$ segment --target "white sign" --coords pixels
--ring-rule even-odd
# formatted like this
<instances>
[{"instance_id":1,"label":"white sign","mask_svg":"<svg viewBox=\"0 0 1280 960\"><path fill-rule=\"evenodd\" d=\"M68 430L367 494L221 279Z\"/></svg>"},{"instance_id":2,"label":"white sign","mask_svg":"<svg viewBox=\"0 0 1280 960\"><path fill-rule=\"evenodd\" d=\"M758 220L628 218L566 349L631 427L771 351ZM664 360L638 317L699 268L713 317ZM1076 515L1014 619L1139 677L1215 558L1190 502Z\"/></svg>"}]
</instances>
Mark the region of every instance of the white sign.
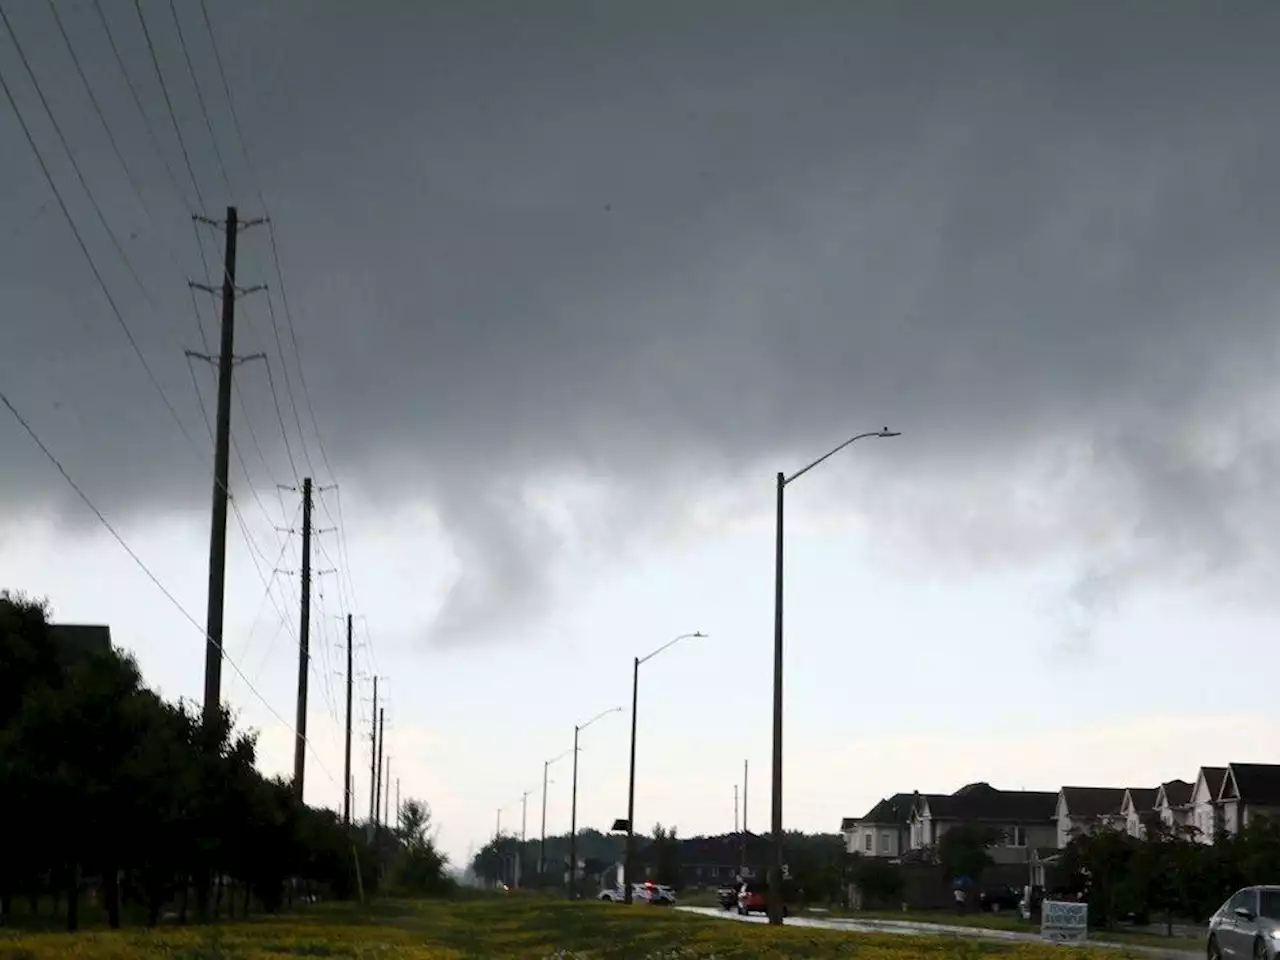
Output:
<instances>
[{"instance_id":1,"label":"white sign","mask_svg":"<svg viewBox=\"0 0 1280 960\"><path fill-rule=\"evenodd\" d=\"M1043 939L1055 942L1083 943L1087 938L1088 904L1083 902L1046 901L1041 904L1042 918L1041 934Z\"/></svg>"}]
</instances>

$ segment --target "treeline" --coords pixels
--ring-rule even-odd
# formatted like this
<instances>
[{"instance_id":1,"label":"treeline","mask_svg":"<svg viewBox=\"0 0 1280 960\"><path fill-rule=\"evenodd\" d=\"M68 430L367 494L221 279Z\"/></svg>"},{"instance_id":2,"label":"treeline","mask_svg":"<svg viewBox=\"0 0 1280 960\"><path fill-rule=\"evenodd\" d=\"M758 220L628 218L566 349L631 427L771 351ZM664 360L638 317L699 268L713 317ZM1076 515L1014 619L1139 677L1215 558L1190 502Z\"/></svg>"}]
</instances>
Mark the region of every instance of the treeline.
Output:
<instances>
[{"instance_id":1,"label":"treeline","mask_svg":"<svg viewBox=\"0 0 1280 960\"><path fill-rule=\"evenodd\" d=\"M1147 828L1146 838L1137 839L1120 830L1102 829L1074 838L1064 851L1060 865L1066 890L1088 899L1091 921L1104 925L1129 916L1140 920L1161 918L1170 923L1175 918L1204 922L1234 891L1249 885L1275 883L1280 874L1280 823L1259 818L1235 834L1220 833L1211 845L1197 841L1192 832L1154 823Z\"/></svg>"},{"instance_id":2,"label":"treeline","mask_svg":"<svg viewBox=\"0 0 1280 960\"><path fill-rule=\"evenodd\" d=\"M236 730L225 709L207 726L193 705L167 702L145 686L134 659L115 650L79 651L60 647L50 626L47 604L0 591L0 797L4 797L3 853L0 857L0 917L11 918L16 900L35 913L48 903L65 914L68 930L78 928L82 901L100 904L111 927L120 926L122 911L154 924L171 911L180 921L246 915L252 910L274 911L295 900L314 896L343 899L376 892L389 879L432 890L444 885L444 861L432 844L428 810L419 802L405 803L399 827L375 835L343 825L337 813L297 803L287 780L263 777L255 768L256 733Z\"/></svg>"},{"instance_id":3,"label":"treeline","mask_svg":"<svg viewBox=\"0 0 1280 960\"><path fill-rule=\"evenodd\" d=\"M717 879L727 882L743 860L742 835L679 838L677 828L656 824L649 835L635 834L637 878L643 876L678 890L705 885L710 881L703 871L710 866L728 874ZM513 883L518 870L522 888L564 888L568 875L569 835L547 836L544 855L540 839L522 841L516 836L504 835L491 840L474 855L470 869L484 883ZM808 902L835 902L843 899L848 861L840 835L786 832L784 847L791 887ZM591 887L613 876L614 868L625 859L625 837L589 829L578 832L575 854L582 865L578 889L593 893ZM745 849L746 865L762 877L766 873L772 850L770 835L750 835ZM545 855L545 871L538 873L539 857Z\"/></svg>"}]
</instances>

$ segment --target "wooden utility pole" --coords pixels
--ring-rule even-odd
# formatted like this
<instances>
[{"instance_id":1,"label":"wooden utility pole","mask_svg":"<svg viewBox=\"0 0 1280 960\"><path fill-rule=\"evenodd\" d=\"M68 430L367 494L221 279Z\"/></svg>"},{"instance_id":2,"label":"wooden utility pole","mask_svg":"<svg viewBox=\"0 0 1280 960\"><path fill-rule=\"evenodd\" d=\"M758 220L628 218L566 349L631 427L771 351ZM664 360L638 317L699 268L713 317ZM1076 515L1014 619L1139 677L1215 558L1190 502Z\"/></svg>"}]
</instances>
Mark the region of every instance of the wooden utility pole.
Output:
<instances>
[{"instance_id":1,"label":"wooden utility pole","mask_svg":"<svg viewBox=\"0 0 1280 960\"><path fill-rule=\"evenodd\" d=\"M353 643L352 614L346 616L347 636L346 663L347 672L346 679L346 710L344 764L344 811L343 816L344 824L349 826L351 822L351 811L353 800L353 782L351 774L352 717L353 671Z\"/></svg>"},{"instance_id":2,"label":"wooden utility pole","mask_svg":"<svg viewBox=\"0 0 1280 960\"><path fill-rule=\"evenodd\" d=\"M369 822L371 828L375 821L376 809L376 776L377 742L378 694L378 679L375 675L373 679L373 707L372 711L370 741L371 745L370 764L370 773Z\"/></svg>"},{"instance_id":3,"label":"wooden utility pole","mask_svg":"<svg viewBox=\"0 0 1280 960\"><path fill-rule=\"evenodd\" d=\"M734 787L734 831L736 834L739 830L739 786L735 784Z\"/></svg>"},{"instance_id":4,"label":"wooden utility pole","mask_svg":"<svg viewBox=\"0 0 1280 960\"><path fill-rule=\"evenodd\" d=\"M375 827L375 837L377 825L381 822L382 800L382 784L383 750L385 744L384 727L384 720L385 708L378 708L378 723L376 756L376 788L374 821Z\"/></svg>"},{"instance_id":5,"label":"wooden utility pole","mask_svg":"<svg viewBox=\"0 0 1280 960\"><path fill-rule=\"evenodd\" d=\"M236 359L234 353L235 301L240 292L235 284L238 230L264 222L260 219L239 223L236 207L228 206L224 223L200 216L193 219L206 224L223 227L225 232L223 280L220 288L221 308L220 351L216 358L191 352L187 354L215 363L218 369L214 471L209 556L206 632L206 655L203 712L202 719L206 726L215 718L220 708L223 644L227 522L232 381ZM191 285L210 293L219 293L217 288L195 283Z\"/></svg>"},{"instance_id":6,"label":"wooden utility pole","mask_svg":"<svg viewBox=\"0 0 1280 960\"><path fill-rule=\"evenodd\" d=\"M312 498L312 479L308 477L303 479L302 528L302 553L297 706L293 788L296 802L303 803L306 745L311 578Z\"/></svg>"},{"instance_id":7,"label":"wooden utility pole","mask_svg":"<svg viewBox=\"0 0 1280 960\"><path fill-rule=\"evenodd\" d=\"M383 828L387 829L391 812L391 765L392 757L388 754L386 761L385 781L383 811ZM395 823L392 819L391 823Z\"/></svg>"}]
</instances>

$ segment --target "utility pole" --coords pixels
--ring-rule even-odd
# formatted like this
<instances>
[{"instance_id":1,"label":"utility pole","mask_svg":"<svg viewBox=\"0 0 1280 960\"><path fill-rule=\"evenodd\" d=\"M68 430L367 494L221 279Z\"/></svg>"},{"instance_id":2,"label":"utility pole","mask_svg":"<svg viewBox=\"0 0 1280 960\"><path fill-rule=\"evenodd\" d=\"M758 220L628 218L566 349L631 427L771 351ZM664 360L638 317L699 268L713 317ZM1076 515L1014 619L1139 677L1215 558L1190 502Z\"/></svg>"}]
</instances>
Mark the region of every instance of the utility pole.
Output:
<instances>
[{"instance_id":1,"label":"utility pole","mask_svg":"<svg viewBox=\"0 0 1280 960\"><path fill-rule=\"evenodd\" d=\"M384 722L385 709L380 707L378 714L376 795L375 800L375 813L374 817L375 829L375 837L377 825L381 822L382 802L382 785L383 751L385 745Z\"/></svg>"},{"instance_id":2,"label":"utility pole","mask_svg":"<svg viewBox=\"0 0 1280 960\"><path fill-rule=\"evenodd\" d=\"M383 795L384 799L383 803L382 824L384 831L388 826L389 818L391 815L391 764L392 758L389 754L386 758L385 786ZM389 821L394 824L394 820Z\"/></svg>"},{"instance_id":3,"label":"utility pole","mask_svg":"<svg viewBox=\"0 0 1280 960\"><path fill-rule=\"evenodd\" d=\"M744 769L742 789L742 836L741 864L744 870L747 866L748 834L748 780L749 760L744 759Z\"/></svg>"},{"instance_id":4,"label":"utility pole","mask_svg":"<svg viewBox=\"0 0 1280 960\"><path fill-rule=\"evenodd\" d=\"M235 206L226 209L224 266L221 290L221 311L220 352L216 359L218 371L214 471L208 577L204 698L202 720L207 728L220 709L224 614L227 522L232 381L236 359L234 354L235 302L239 291L235 284L237 239L239 230L264 222L260 219L240 224ZM198 221L218 227L217 221L198 216ZM217 292L212 287L192 284L211 293ZM202 357L212 362L216 358Z\"/></svg>"},{"instance_id":5,"label":"utility pole","mask_svg":"<svg viewBox=\"0 0 1280 960\"><path fill-rule=\"evenodd\" d=\"M399 827L399 818L402 809L400 799L400 779L398 776L395 781L396 785L395 797L396 801L396 826Z\"/></svg>"},{"instance_id":6,"label":"utility pole","mask_svg":"<svg viewBox=\"0 0 1280 960\"><path fill-rule=\"evenodd\" d=\"M575 724L574 733L571 813L571 825L569 845L569 871L568 890L570 899L576 899L576 808L578 771L579 737L580 727Z\"/></svg>"},{"instance_id":7,"label":"utility pole","mask_svg":"<svg viewBox=\"0 0 1280 960\"><path fill-rule=\"evenodd\" d=\"M346 710L344 764L344 824L350 827L353 796L351 769L352 724L352 697L353 687L352 614L346 616L347 636L346 663L347 672L346 685Z\"/></svg>"},{"instance_id":8,"label":"utility pole","mask_svg":"<svg viewBox=\"0 0 1280 960\"><path fill-rule=\"evenodd\" d=\"M294 795L299 803L303 803L306 743L311 577L312 495L312 479L308 477L303 480L301 578L300 620L295 751L294 766Z\"/></svg>"},{"instance_id":9,"label":"utility pole","mask_svg":"<svg viewBox=\"0 0 1280 960\"><path fill-rule=\"evenodd\" d=\"M739 827L739 788L736 783L734 786L734 833L738 833Z\"/></svg>"},{"instance_id":10,"label":"utility pole","mask_svg":"<svg viewBox=\"0 0 1280 960\"><path fill-rule=\"evenodd\" d=\"M373 679L373 704L370 739L371 744L370 765L370 792L369 803L370 807L369 820L371 828L375 821L376 809L376 774L377 740L378 694L378 679L375 675Z\"/></svg>"},{"instance_id":11,"label":"utility pole","mask_svg":"<svg viewBox=\"0 0 1280 960\"><path fill-rule=\"evenodd\" d=\"M546 823L546 812L548 777L550 761L544 761L544 773L542 793L541 818L541 826L538 867L539 877L543 874L545 867Z\"/></svg>"}]
</instances>

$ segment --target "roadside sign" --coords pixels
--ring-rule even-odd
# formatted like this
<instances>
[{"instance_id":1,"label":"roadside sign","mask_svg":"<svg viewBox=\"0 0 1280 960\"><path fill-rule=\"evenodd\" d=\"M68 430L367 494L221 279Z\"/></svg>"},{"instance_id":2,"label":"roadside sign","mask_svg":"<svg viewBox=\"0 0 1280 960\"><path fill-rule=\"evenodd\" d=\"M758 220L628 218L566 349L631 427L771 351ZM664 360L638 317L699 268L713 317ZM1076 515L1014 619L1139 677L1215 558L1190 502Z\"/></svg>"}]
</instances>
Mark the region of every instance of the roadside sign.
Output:
<instances>
[{"instance_id":1,"label":"roadside sign","mask_svg":"<svg viewBox=\"0 0 1280 960\"><path fill-rule=\"evenodd\" d=\"M1041 904L1042 922L1041 935L1043 939L1054 942L1082 943L1087 941L1088 904L1083 902L1061 901L1046 901Z\"/></svg>"}]
</instances>

